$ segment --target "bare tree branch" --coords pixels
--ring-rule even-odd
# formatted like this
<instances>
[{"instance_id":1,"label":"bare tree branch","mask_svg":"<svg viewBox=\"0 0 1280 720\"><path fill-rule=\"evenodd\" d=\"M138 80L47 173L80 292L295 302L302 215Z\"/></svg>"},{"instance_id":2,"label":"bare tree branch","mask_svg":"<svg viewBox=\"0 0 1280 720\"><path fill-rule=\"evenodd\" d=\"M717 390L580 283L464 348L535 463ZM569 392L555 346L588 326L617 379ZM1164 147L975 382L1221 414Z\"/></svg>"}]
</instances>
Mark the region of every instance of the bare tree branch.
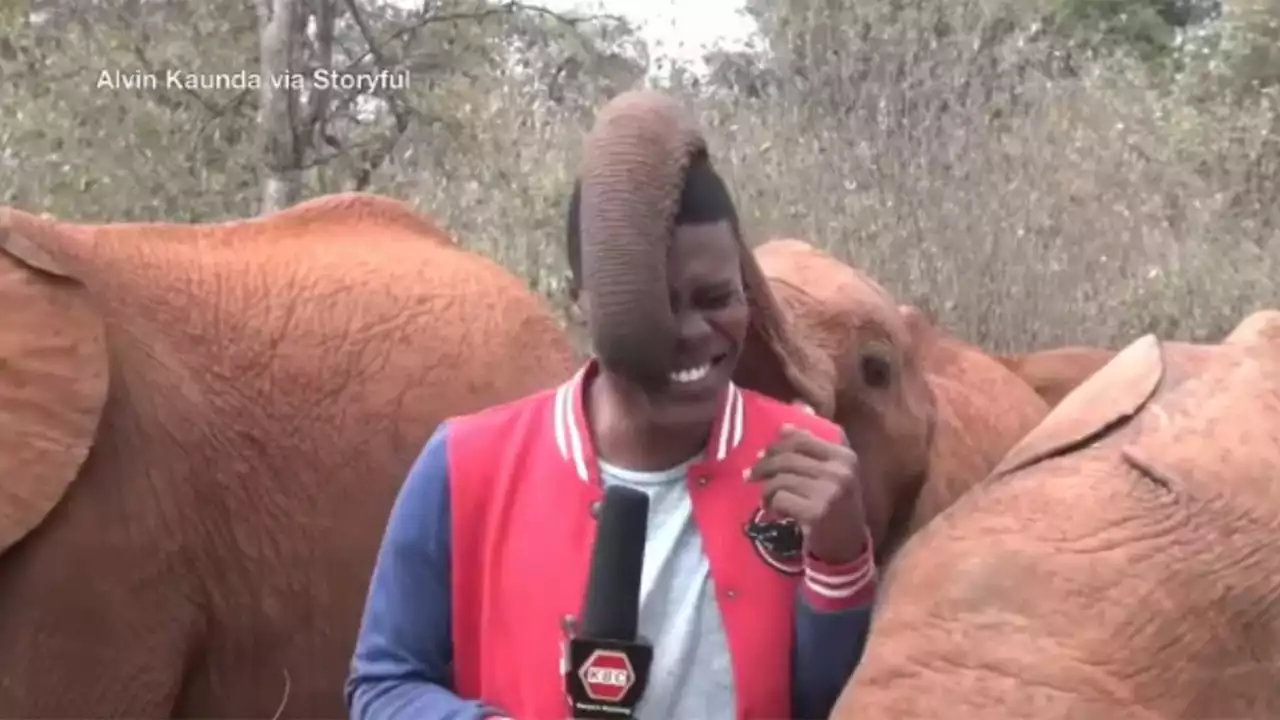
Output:
<instances>
[{"instance_id":1,"label":"bare tree branch","mask_svg":"<svg viewBox=\"0 0 1280 720\"><path fill-rule=\"evenodd\" d=\"M357 174L355 190L363 190L367 188L374 174L388 158L403 135L410 128L411 118L407 103L395 91L379 92L375 91L375 95L386 101L395 121L395 130L387 136L386 141L365 160L364 166ZM379 71L392 71L378 43L374 38L355 0L345 0L345 4L368 47L368 51L372 56Z\"/></svg>"},{"instance_id":2,"label":"bare tree branch","mask_svg":"<svg viewBox=\"0 0 1280 720\"><path fill-rule=\"evenodd\" d=\"M434 13L427 0L422 7L422 16L412 23L398 29L378 45L394 42L415 34L428 25L442 23L484 19L490 17L509 15L524 12L545 16L571 28L575 28L583 23L604 20L621 23L626 21L620 16L609 14L597 14L574 17L557 12L543 6L529 4L512 0L496 6L477 11L450 13ZM350 66L355 66L372 54L370 49L351 60ZM348 6L354 5L354 0L348 0ZM374 47L374 43L370 43L370 48Z\"/></svg>"},{"instance_id":3,"label":"bare tree branch","mask_svg":"<svg viewBox=\"0 0 1280 720\"><path fill-rule=\"evenodd\" d=\"M316 18L315 61L316 66L327 69L332 67L336 13L334 0L312 0L314 17ZM309 139L311 148L318 147L320 140L324 138L324 130L331 104L331 87L312 88L304 131Z\"/></svg>"},{"instance_id":4,"label":"bare tree branch","mask_svg":"<svg viewBox=\"0 0 1280 720\"><path fill-rule=\"evenodd\" d=\"M292 69L292 55L297 6L296 0L258 0L260 42L261 82L259 90L259 128L263 171L261 213L272 212L294 204L301 195L301 175L293 108L296 102L296 92L286 84L277 84L271 79L283 77Z\"/></svg>"},{"instance_id":5,"label":"bare tree branch","mask_svg":"<svg viewBox=\"0 0 1280 720\"><path fill-rule=\"evenodd\" d=\"M188 87L180 86L181 93L194 101L214 117L219 117L225 114L228 109L238 106L249 93L249 89L241 90L225 103L219 104L206 99L203 95ZM132 50L141 67L149 73L156 74L160 71L155 64L150 61L141 44L133 44Z\"/></svg>"}]
</instances>

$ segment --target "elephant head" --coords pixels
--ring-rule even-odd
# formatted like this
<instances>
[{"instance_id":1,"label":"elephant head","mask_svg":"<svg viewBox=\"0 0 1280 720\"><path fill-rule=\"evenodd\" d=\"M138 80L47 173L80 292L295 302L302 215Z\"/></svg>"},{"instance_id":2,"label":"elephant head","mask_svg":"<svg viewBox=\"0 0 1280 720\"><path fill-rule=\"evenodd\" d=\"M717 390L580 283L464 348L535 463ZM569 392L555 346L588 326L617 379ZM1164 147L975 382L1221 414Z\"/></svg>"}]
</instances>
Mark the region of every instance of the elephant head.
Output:
<instances>
[{"instance_id":1,"label":"elephant head","mask_svg":"<svg viewBox=\"0 0 1280 720\"><path fill-rule=\"evenodd\" d=\"M988 480L949 508L903 547L881 588L877 614L862 662L833 711L835 720L894 718L913 720L996 716L1009 719L1280 717L1280 691L1275 680L1280 661L1280 557L1273 551L1280 528L1280 497L1274 471L1280 464L1280 338L1245 328L1220 346L1162 342L1150 335L1133 342L1061 401L1043 422L1010 451Z\"/></svg>"},{"instance_id":2,"label":"elephant head","mask_svg":"<svg viewBox=\"0 0 1280 720\"><path fill-rule=\"evenodd\" d=\"M934 395L939 419L931 450L931 473L916 499L906 535L922 527L986 476L1013 446L1042 421L1049 411L1049 406L1026 381L980 348L944 331L915 306L903 305L898 308L908 326L914 346Z\"/></svg>"},{"instance_id":3,"label":"elephant head","mask_svg":"<svg viewBox=\"0 0 1280 720\"><path fill-rule=\"evenodd\" d=\"M754 256L787 320L786 325L806 353L821 413L841 425L859 458L869 525L881 559L896 543L895 534L904 528L915 499L928 475L936 415L935 401L906 324L890 294L867 275L801 240L772 240L755 248ZM785 376L766 363L750 364L744 353L743 384L780 398L797 395Z\"/></svg>"},{"instance_id":4,"label":"elephant head","mask_svg":"<svg viewBox=\"0 0 1280 720\"><path fill-rule=\"evenodd\" d=\"M289 672L288 706L278 717L337 717L345 712L340 692L382 527L400 484L429 434L443 420L551 386L573 373L572 351L553 311L518 278L483 257L459 248L434 225L399 202L367 194L323 197L262 218L204 225L67 223L0 208L0 597L0 708L24 717L270 717L281 704L283 672Z\"/></svg>"},{"instance_id":5,"label":"elephant head","mask_svg":"<svg viewBox=\"0 0 1280 720\"><path fill-rule=\"evenodd\" d=\"M1062 399L1115 356L1116 351L1085 346L1067 346L1063 347L1030 352L995 356L998 361L1029 384L1051 407L1056 406Z\"/></svg>"},{"instance_id":6,"label":"elephant head","mask_svg":"<svg viewBox=\"0 0 1280 720\"><path fill-rule=\"evenodd\" d=\"M898 305L893 296L866 274L801 240L786 239L767 242L755 249L756 258L778 302L785 310L788 330L807 354L811 379L859 455L869 519L879 561L886 564L903 541L984 478L1009 449L1042 420L1049 408L1027 384L978 348L945 333L914 307ZM776 371L746 377L742 383L781 397L796 393Z\"/></svg>"}]
</instances>

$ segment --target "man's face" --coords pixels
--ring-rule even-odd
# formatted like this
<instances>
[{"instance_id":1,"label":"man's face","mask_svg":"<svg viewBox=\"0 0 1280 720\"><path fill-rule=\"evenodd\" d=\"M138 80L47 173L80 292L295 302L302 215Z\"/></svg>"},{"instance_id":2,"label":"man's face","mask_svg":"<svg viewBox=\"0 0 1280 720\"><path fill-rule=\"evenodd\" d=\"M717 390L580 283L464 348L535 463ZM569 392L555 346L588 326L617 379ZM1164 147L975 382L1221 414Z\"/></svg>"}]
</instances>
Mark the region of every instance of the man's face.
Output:
<instances>
[{"instance_id":1,"label":"man's face","mask_svg":"<svg viewBox=\"0 0 1280 720\"><path fill-rule=\"evenodd\" d=\"M677 343L666 387L646 391L650 406L650 422L677 425L700 424L712 421L720 410L719 399L732 378L749 325L750 314L743 287L738 243L728 220L714 223L677 226L668 255L668 291L677 334Z\"/></svg>"}]
</instances>

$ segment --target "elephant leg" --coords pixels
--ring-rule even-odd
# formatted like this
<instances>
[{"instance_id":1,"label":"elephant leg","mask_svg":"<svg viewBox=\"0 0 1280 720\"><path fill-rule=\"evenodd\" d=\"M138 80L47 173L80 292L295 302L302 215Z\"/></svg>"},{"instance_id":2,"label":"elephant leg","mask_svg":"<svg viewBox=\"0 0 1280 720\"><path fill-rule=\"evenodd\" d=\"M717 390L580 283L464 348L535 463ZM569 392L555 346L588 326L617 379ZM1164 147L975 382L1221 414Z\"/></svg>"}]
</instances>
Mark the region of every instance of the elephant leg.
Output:
<instances>
[{"instance_id":1,"label":"elephant leg","mask_svg":"<svg viewBox=\"0 0 1280 720\"><path fill-rule=\"evenodd\" d=\"M36 568L42 548L25 547L15 550L0 573L0 674L0 704L7 716L41 718L101 717L168 718L178 700L184 668L190 649L193 608L176 615L172 596L143 578L108 576L99 569L68 562L63 568Z\"/></svg>"},{"instance_id":2,"label":"elephant leg","mask_svg":"<svg viewBox=\"0 0 1280 720\"><path fill-rule=\"evenodd\" d=\"M196 658L204 632L203 594L186 566L180 523L138 499L150 482L130 482L115 472L102 472L102 458L91 456L75 486L38 527L0 557L0 712L6 717L49 718L169 718L180 703L186 669Z\"/></svg>"}]
</instances>

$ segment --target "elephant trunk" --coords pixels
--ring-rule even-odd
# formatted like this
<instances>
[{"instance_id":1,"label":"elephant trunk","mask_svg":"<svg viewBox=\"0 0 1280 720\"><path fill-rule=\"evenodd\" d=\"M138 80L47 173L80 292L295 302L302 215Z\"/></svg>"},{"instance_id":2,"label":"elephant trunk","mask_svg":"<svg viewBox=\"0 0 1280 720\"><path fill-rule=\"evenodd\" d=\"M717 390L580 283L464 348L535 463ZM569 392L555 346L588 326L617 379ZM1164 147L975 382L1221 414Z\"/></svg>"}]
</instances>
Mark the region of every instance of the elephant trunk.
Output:
<instances>
[{"instance_id":1,"label":"elephant trunk","mask_svg":"<svg viewBox=\"0 0 1280 720\"><path fill-rule=\"evenodd\" d=\"M647 387L663 387L668 381L677 335L668 289L667 259L686 169L693 158L706 152L706 143L691 117L669 95L646 90L623 93L603 108L587 140L580 175L581 191L582 277L591 298L589 313L596 353L604 365Z\"/></svg>"}]
</instances>

